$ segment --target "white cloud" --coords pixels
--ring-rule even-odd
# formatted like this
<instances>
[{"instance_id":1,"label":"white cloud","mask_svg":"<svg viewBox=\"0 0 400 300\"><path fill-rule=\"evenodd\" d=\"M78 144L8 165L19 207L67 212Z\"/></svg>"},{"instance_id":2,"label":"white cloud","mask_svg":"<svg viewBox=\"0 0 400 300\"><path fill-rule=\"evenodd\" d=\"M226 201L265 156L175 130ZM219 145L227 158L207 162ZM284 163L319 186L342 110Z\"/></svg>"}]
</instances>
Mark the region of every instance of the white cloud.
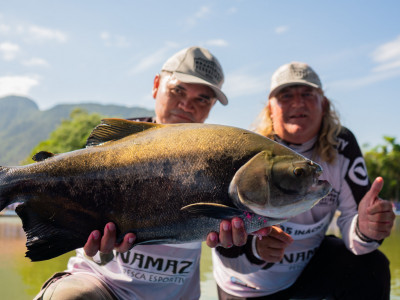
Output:
<instances>
[{"instance_id":1,"label":"white cloud","mask_svg":"<svg viewBox=\"0 0 400 300\"><path fill-rule=\"evenodd\" d=\"M230 7L227 12L229 15L234 14L239 10L235 7Z\"/></svg>"},{"instance_id":2,"label":"white cloud","mask_svg":"<svg viewBox=\"0 0 400 300\"><path fill-rule=\"evenodd\" d=\"M386 72L374 72L363 77L357 78L350 78L326 83L326 89L358 89L362 87L367 86L372 84L390 79L394 77L400 76L400 68L396 70L389 70Z\"/></svg>"},{"instance_id":3,"label":"white cloud","mask_svg":"<svg viewBox=\"0 0 400 300\"><path fill-rule=\"evenodd\" d=\"M5 42L0 44L0 54L4 60L9 61L13 60L17 55L20 51L20 47L16 44L14 44L9 42Z\"/></svg>"},{"instance_id":4,"label":"white cloud","mask_svg":"<svg viewBox=\"0 0 400 300\"><path fill-rule=\"evenodd\" d=\"M179 46L175 43L171 42L169 42L162 48L161 48L155 52L148 55L148 56L144 57L140 60L139 64L133 68L129 71L133 74L137 74L141 72L145 71L153 67L154 66L159 66L160 69L162 67L160 66L164 63L167 58L167 56L171 49L175 49Z\"/></svg>"},{"instance_id":5,"label":"white cloud","mask_svg":"<svg viewBox=\"0 0 400 300\"><path fill-rule=\"evenodd\" d=\"M209 6L203 6L193 15L188 17L185 22L187 27L189 27L189 28L194 26L197 24L198 20L205 18L206 16L210 14L211 10Z\"/></svg>"},{"instance_id":6,"label":"white cloud","mask_svg":"<svg viewBox=\"0 0 400 300\"><path fill-rule=\"evenodd\" d=\"M223 88L224 91L228 94L230 98L263 93L266 95L268 81L262 76L256 76L243 73L235 73L227 74Z\"/></svg>"},{"instance_id":7,"label":"white cloud","mask_svg":"<svg viewBox=\"0 0 400 300\"><path fill-rule=\"evenodd\" d=\"M100 33L100 37L104 42L106 46L111 47L116 47L120 48L124 47L128 47L130 44L128 40L125 36L119 35L113 35L106 31L104 31Z\"/></svg>"},{"instance_id":8,"label":"white cloud","mask_svg":"<svg viewBox=\"0 0 400 300\"><path fill-rule=\"evenodd\" d=\"M393 40L378 47L372 54L372 59L376 62L380 64L372 70L376 72L381 72L395 69L400 68L400 36L399 36Z\"/></svg>"},{"instance_id":9,"label":"white cloud","mask_svg":"<svg viewBox=\"0 0 400 300\"><path fill-rule=\"evenodd\" d=\"M32 25L28 27L27 32L29 35L29 39L37 40L41 41L48 40L54 40L61 43L65 43L67 40L67 35L64 33L58 30L41 27L34 25ZM23 32L25 32L25 28L21 27L19 27L18 31Z\"/></svg>"},{"instance_id":10,"label":"white cloud","mask_svg":"<svg viewBox=\"0 0 400 300\"><path fill-rule=\"evenodd\" d=\"M4 24L0 24L0 34L6 34L10 32L10 26Z\"/></svg>"},{"instance_id":11,"label":"white cloud","mask_svg":"<svg viewBox=\"0 0 400 300\"><path fill-rule=\"evenodd\" d=\"M101 39L106 41L110 38L110 34L109 33L104 31L105 32L101 32L100 37Z\"/></svg>"},{"instance_id":12,"label":"white cloud","mask_svg":"<svg viewBox=\"0 0 400 300\"><path fill-rule=\"evenodd\" d=\"M31 58L31 59L23 61L22 62L23 65L30 67L37 67L35 66L42 67L49 67L49 63L45 60L41 58Z\"/></svg>"},{"instance_id":13,"label":"white cloud","mask_svg":"<svg viewBox=\"0 0 400 300\"><path fill-rule=\"evenodd\" d=\"M336 81L327 84L328 88L343 89L356 89L361 88L368 85L387 80L400 76L400 35L397 38L378 47L372 52L371 57L373 61L378 64L372 69L370 73L362 77L356 78L349 78Z\"/></svg>"},{"instance_id":14,"label":"white cloud","mask_svg":"<svg viewBox=\"0 0 400 300\"><path fill-rule=\"evenodd\" d=\"M215 39L213 40L209 40L205 42L207 43L204 43L208 46L211 46L224 47L228 46L228 42L222 39Z\"/></svg>"},{"instance_id":15,"label":"white cloud","mask_svg":"<svg viewBox=\"0 0 400 300\"><path fill-rule=\"evenodd\" d=\"M204 18L210 11L210 7L206 6L202 6L199 10L199 11L195 13L195 18L198 19Z\"/></svg>"},{"instance_id":16,"label":"white cloud","mask_svg":"<svg viewBox=\"0 0 400 300\"><path fill-rule=\"evenodd\" d=\"M31 89L39 84L39 79L35 76L4 76L0 78L0 97L8 95L20 95L24 96L28 95Z\"/></svg>"},{"instance_id":17,"label":"white cloud","mask_svg":"<svg viewBox=\"0 0 400 300\"><path fill-rule=\"evenodd\" d=\"M287 30L288 32L289 27L287 26L280 26L275 28L275 33L278 34L282 34L286 32Z\"/></svg>"}]
</instances>

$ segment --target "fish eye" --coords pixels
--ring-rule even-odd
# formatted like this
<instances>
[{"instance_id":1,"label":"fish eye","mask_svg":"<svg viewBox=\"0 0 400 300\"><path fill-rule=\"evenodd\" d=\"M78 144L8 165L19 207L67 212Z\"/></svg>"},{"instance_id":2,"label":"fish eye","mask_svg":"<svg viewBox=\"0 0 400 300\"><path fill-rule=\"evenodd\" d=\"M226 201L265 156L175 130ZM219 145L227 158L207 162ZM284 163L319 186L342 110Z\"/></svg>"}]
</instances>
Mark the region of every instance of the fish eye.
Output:
<instances>
[{"instance_id":1,"label":"fish eye","mask_svg":"<svg viewBox=\"0 0 400 300\"><path fill-rule=\"evenodd\" d=\"M304 173L304 169L299 167L295 167L297 168L294 168L293 173L296 177L299 177L303 175Z\"/></svg>"}]
</instances>

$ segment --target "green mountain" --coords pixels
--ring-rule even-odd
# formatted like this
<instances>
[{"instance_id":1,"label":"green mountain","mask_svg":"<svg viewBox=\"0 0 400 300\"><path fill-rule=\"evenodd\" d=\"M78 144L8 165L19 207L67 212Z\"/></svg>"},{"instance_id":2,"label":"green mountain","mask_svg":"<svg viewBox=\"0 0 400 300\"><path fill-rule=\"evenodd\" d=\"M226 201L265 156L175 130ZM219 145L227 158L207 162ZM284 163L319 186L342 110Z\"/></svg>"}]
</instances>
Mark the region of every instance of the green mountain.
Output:
<instances>
[{"instance_id":1,"label":"green mountain","mask_svg":"<svg viewBox=\"0 0 400 300\"><path fill-rule=\"evenodd\" d=\"M86 110L90 113L97 113L109 117L132 118L137 117L154 116L154 111L136 107L129 107L114 105L106 105L87 103L58 105L48 110L41 111L33 100L25 97L14 96L0 97L0 166L10 166L17 165L29 155L32 148L38 144L39 142L48 138L50 133L59 125L62 119L68 119L71 111L75 108L79 107Z\"/></svg>"}]
</instances>

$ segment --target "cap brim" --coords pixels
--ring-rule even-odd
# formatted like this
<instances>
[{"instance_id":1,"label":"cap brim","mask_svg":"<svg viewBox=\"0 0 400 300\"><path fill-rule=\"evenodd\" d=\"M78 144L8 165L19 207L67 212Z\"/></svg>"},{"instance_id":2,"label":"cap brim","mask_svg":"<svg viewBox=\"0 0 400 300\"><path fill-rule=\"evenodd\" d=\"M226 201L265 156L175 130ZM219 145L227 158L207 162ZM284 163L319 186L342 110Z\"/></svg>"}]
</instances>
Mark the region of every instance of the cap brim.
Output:
<instances>
[{"instance_id":1,"label":"cap brim","mask_svg":"<svg viewBox=\"0 0 400 300\"><path fill-rule=\"evenodd\" d=\"M191 75L181 73L177 72L173 72L173 73L177 79L185 83L201 84L209 87L215 92L216 98L222 103L220 104L226 105L228 104L228 100L226 96L218 86L214 85L207 81L198 77Z\"/></svg>"},{"instance_id":2,"label":"cap brim","mask_svg":"<svg viewBox=\"0 0 400 300\"><path fill-rule=\"evenodd\" d=\"M305 81L300 80L296 80L296 81L287 82L287 83L280 85L277 87L270 91L268 99L274 96L278 93L283 89L290 86L297 85L304 85L309 86L315 88L321 88L319 85Z\"/></svg>"}]
</instances>

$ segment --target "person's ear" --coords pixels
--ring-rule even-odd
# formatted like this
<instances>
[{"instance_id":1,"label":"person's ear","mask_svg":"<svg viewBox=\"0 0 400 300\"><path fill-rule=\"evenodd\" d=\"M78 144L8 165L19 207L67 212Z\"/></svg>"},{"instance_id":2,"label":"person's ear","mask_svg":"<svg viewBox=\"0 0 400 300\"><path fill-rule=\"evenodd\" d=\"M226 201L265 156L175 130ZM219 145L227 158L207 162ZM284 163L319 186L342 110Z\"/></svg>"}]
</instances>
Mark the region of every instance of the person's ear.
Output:
<instances>
[{"instance_id":1,"label":"person's ear","mask_svg":"<svg viewBox=\"0 0 400 300\"><path fill-rule=\"evenodd\" d=\"M160 74L157 74L154 79L153 84L152 95L155 100L157 95L157 94L160 83L161 78Z\"/></svg>"}]
</instances>

